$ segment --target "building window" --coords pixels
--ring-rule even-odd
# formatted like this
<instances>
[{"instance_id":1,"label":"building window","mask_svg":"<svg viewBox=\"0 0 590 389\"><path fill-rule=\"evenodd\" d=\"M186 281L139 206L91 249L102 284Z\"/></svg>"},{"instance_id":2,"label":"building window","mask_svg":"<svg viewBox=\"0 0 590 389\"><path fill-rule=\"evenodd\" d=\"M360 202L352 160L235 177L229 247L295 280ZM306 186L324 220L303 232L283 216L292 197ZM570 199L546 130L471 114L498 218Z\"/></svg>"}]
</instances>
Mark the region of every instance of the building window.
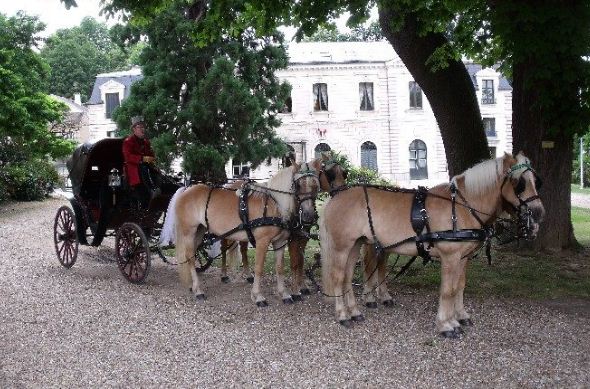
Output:
<instances>
[{"instance_id":1,"label":"building window","mask_svg":"<svg viewBox=\"0 0 590 389\"><path fill-rule=\"evenodd\" d=\"M488 147L489 153L490 153L490 157L493 159L497 158L496 157L497 148L495 147Z\"/></svg>"},{"instance_id":2,"label":"building window","mask_svg":"<svg viewBox=\"0 0 590 389\"><path fill-rule=\"evenodd\" d=\"M410 180L420 180L428 178L427 165L427 150L426 145L422 140L416 139L411 142L409 149Z\"/></svg>"},{"instance_id":3,"label":"building window","mask_svg":"<svg viewBox=\"0 0 590 389\"><path fill-rule=\"evenodd\" d=\"M319 158L321 157L321 153L324 152L330 151L331 149L329 145L325 143L320 143L315 147L314 152L314 158Z\"/></svg>"},{"instance_id":4,"label":"building window","mask_svg":"<svg viewBox=\"0 0 590 389\"><path fill-rule=\"evenodd\" d=\"M373 82L360 82L359 85L360 110L366 111L370 111L374 110L373 89Z\"/></svg>"},{"instance_id":5,"label":"building window","mask_svg":"<svg viewBox=\"0 0 590 389\"><path fill-rule=\"evenodd\" d=\"M422 92L420 87L417 82L413 81L410 81L409 84L410 106L410 108L419 109L423 108L422 107Z\"/></svg>"},{"instance_id":6,"label":"building window","mask_svg":"<svg viewBox=\"0 0 590 389\"><path fill-rule=\"evenodd\" d=\"M377 146L372 142L368 141L361 144L361 167L366 168L372 170L376 172L378 171L377 164Z\"/></svg>"},{"instance_id":7,"label":"building window","mask_svg":"<svg viewBox=\"0 0 590 389\"><path fill-rule=\"evenodd\" d=\"M109 132L108 130L106 134L108 138L112 138L116 136L116 130L110 130Z\"/></svg>"},{"instance_id":8,"label":"building window","mask_svg":"<svg viewBox=\"0 0 590 389\"><path fill-rule=\"evenodd\" d=\"M286 100L284 104L280 110L280 113L291 113L292 111L292 98L289 96Z\"/></svg>"},{"instance_id":9,"label":"building window","mask_svg":"<svg viewBox=\"0 0 590 389\"><path fill-rule=\"evenodd\" d=\"M288 167L292 165L292 164L296 162L296 154L294 149L291 145L287 145L288 151L282 158L280 168Z\"/></svg>"},{"instance_id":10,"label":"building window","mask_svg":"<svg viewBox=\"0 0 590 389\"><path fill-rule=\"evenodd\" d=\"M328 104L327 83L313 83L314 105L314 111L328 111Z\"/></svg>"},{"instance_id":11,"label":"building window","mask_svg":"<svg viewBox=\"0 0 590 389\"><path fill-rule=\"evenodd\" d=\"M496 137L495 124L495 118L483 118L483 122L485 133L487 137Z\"/></svg>"},{"instance_id":12,"label":"building window","mask_svg":"<svg viewBox=\"0 0 590 389\"><path fill-rule=\"evenodd\" d=\"M485 79L483 80L482 81L482 104L495 104L494 89L494 80Z\"/></svg>"},{"instance_id":13,"label":"building window","mask_svg":"<svg viewBox=\"0 0 590 389\"><path fill-rule=\"evenodd\" d=\"M239 161L235 160L233 161L232 162L232 168L233 178L249 178L250 176L250 167L248 163L243 163Z\"/></svg>"},{"instance_id":14,"label":"building window","mask_svg":"<svg viewBox=\"0 0 590 389\"><path fill-rule=\"evenodd\" d=\"M106 118L112 118L112 112L120 105L119 98L119 93L107 93L106 92L105 97Z\"/></svg>"}]
</instances>

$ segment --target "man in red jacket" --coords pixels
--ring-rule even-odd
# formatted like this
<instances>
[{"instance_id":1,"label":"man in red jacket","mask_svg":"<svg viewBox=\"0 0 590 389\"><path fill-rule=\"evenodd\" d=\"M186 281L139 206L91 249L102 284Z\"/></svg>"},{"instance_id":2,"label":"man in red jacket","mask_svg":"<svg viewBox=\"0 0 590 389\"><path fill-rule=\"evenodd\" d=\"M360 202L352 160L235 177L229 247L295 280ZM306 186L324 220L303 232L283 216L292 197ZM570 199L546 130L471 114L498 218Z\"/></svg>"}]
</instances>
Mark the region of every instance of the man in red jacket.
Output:
<instances>
[{"instance_id":1,"label":"man in red jacket","mask_svg":"<svg viewBox=\"0 0 590 389\"><path fill-rule=\"evenodd\" d=\"M132 190L139 200L143 208L147 208L151 195L150 190L153 190L153 182L146 182L146 177L149 177L149 165L153 164L155 160L154 153L151 147L149 140L145 138L145 124L143 117L137 116L132 118L132 127L133 134L129 136L124 140L122 149L125 163L125 171L128 182Z\"/></svg>"}]
</instances>

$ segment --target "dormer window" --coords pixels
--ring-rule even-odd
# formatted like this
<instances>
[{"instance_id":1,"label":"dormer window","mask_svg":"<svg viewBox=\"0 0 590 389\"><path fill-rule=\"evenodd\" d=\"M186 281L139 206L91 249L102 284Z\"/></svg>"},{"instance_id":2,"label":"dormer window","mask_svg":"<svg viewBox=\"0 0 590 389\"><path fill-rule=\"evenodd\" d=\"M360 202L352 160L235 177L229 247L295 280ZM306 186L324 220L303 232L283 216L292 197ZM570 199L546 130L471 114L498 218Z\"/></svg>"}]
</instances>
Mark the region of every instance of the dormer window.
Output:
<instances>
[{"instance_id":1,"label":"dormer window","mask_svg":"<svg viewBox=\"0 0 590 389\"><path fill-rule=\"evenodd\" d=\"M120 104L119 97L119 93L106 93L105 96L105 102L106 118L112 118L112 113Z\"/></svg>"},{"instance_id":2,"label":"dormer window","mask_svg":"<svg viewBox=\"0 0 590 389\"><path fill-rule=\"evenodd\" d=\"M483 79L482 82L482 101L481 99L482 104L495 104L494 85L494 80L488 79Z\"/></svg>"}]
</instances>

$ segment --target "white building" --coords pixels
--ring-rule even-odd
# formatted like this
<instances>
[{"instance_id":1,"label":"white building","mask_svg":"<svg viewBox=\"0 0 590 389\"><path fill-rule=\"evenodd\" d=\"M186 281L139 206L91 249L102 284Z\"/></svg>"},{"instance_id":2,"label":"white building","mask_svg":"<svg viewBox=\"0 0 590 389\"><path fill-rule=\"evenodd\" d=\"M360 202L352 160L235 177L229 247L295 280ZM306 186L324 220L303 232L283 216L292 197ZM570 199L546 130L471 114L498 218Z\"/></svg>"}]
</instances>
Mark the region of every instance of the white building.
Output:
<instances>
[{"instance_id":1,"label":"white building","mask_svg":"<svg viewBox=\"0 0 590 389\"><path fill-rule=\"evenodd\" d=\"M355 165L376 169L381 176L405 186L428 185L448 180L446 157L441 136L429 103L407 69L388 42L315 42L309 43L289 44L290 63L287 69L278 72L276 76L292 85L291 100L280 116L282 123L277 132L296 152L298 160L312 160L318 151L330 149L345 155ZM505 78L493 69L484 69L476 64L467 63L466 67L473 81L485 126L489 145L493 155L511 151L512 89ZM88 103L91 139L111 136L116 126L107 116L128 95L131 83L141 77L138 69L128 72L107 73L98 75L92 96ZM263 165L249 173L251 178L266 178L280 167L280 161L275 161L269 165ZM243 171L244 165L229 163L228 176L236 175Z\"/></svg>"}]
</instances>

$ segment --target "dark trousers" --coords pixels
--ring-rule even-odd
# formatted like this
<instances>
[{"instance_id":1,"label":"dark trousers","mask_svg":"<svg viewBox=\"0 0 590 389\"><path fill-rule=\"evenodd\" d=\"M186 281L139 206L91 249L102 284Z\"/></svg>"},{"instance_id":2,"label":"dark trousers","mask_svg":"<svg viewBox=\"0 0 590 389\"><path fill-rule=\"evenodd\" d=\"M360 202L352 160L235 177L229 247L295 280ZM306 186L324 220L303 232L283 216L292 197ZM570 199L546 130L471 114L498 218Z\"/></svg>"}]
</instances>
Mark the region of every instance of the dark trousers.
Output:
<instances>
[{"instance_id":1,"label":"dark trousers","mask_svg":"<svg viewBox=\"0 0 590 389\"><path fill-rule=\"evenodd\" d=\"M132 187L132 196L136 198L136 199L139 203L141 207L141 208L146 209L148 208L151 197L151 195L150 191L146 185L142 183L141 183Z\"/></svg>"}]
</instances>

